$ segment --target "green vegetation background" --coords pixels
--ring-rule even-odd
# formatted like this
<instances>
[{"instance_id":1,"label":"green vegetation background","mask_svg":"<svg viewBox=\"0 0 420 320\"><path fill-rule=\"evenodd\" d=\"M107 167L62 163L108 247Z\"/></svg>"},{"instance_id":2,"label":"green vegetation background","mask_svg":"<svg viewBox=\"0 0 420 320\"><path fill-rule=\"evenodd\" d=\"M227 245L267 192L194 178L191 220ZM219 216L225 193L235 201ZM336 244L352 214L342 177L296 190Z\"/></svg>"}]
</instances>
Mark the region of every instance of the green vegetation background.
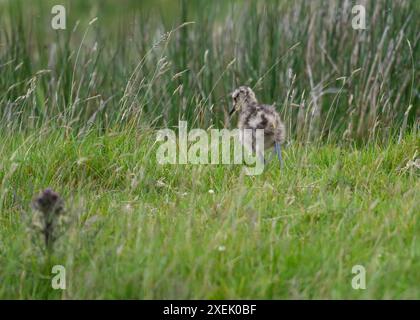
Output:
<instances>
[{"instance_id":1,"label":"green vegetation background","mask_svg":"<svg viewBox=\"0 0 420 320\"><path fill-rule=\"evenodd\" d=\"M67 1L67 30L55 31L50 26L52 1L0 1L0 297L21 299L136 298L322 298L419 298L419 211L419 53L419 7L417 1L366 1L368 30L351 29L351 1L159 1ZM229 92L242 83L253 87L262 103L275 103L287 125L288 133L284 170L273 160L259 177L246 177L238 166L161 166L156 163L155 129L176 126L179 119L188 120L189 128L235 127L226 114L230 104ZM53 253L45 254L33 231L31 199L48 185L63 195L71 224L56 243ZM61 291L51 289L51 268L55 263L66 266L67 290ZM351 268L358 263L367 270L367 290L353 290Z\"/></svg>"}]
</instances>

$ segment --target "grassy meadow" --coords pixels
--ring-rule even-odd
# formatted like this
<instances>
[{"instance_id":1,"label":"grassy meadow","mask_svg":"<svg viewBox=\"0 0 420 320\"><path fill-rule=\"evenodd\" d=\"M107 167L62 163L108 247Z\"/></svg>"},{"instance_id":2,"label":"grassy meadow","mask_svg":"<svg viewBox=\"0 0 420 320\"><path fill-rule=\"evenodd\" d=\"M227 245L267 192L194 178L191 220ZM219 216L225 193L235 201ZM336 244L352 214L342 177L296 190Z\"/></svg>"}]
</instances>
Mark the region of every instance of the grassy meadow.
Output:
<instances>
[{"instance_id":1,"label":"grassy meadow","mask_svg":"<svg viewBox=\"0 0 420 320\"><path fill-rule=\"evenodd\" d=\"M280 1L140 1L62 1L67 10L65 30L53 30L51 23L53 1L0 0L0 299L410 299L420 299L420 145L419 70L420 8L417 1L365 0L367 30L354 30L351 26L353 1ZM288 135L284 153L285 167L281 171L278 161L271 161L260 176L246 176L239 165L160 165L156 159L156 130L163 128L177 129L179 119L188 121L188 128L235 128L237 118L229 119L230 91L241 85L251 86L262 103L274 103L286 124ZM65 200L65 223L52 249L47 251L34 225L33 198L49 186ZM66 267L66 290L54 290L51 285L53 265ZM361 265L366 268L366 290L352 289L352 266Z\"/></svg>"}]
</instances>

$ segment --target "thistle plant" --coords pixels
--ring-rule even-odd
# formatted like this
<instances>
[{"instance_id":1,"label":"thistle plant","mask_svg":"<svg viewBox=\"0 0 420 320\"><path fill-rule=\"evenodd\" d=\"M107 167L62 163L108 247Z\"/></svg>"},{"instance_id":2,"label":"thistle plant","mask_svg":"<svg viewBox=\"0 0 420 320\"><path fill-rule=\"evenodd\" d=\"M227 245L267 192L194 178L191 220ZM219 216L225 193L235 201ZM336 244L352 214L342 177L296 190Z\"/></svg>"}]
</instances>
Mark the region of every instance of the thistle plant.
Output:
<instances>
[{"instance_id":1,"label":"thistle plant","mask_svg":"<svg viewBox=\"0 0 420 320\"><path fill-rule=\"evenodd\" d=\"M63 219L65 211L64 208L64 202L60 195L49 188L47 188L33 200L32 205L35 212L32 218L32 225L37 234L41 235L47 252L50 252L53 248L54 244L61 234L63 223Z\"/></svg>"}]
</instances>

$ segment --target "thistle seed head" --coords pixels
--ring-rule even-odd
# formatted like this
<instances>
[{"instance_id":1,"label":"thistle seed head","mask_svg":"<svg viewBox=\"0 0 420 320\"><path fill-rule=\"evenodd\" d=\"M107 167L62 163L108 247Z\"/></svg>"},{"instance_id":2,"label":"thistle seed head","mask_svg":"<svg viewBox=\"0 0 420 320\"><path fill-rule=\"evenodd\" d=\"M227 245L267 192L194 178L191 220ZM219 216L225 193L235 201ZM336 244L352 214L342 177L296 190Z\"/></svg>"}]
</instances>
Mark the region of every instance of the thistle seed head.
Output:
<instances>
[{"instance_id":1,"label":"thistle seed head","mask_svg":"<svg viewBox=\"0 0 420 320\"><path fill-rule=\"evenodd\" d=\"M64 202L60 195L49 188L48 188L33 200L33 208L41 212L45 215L52 213L58 215L62 213L64 209Z\"/></svg>"}]
</instances>

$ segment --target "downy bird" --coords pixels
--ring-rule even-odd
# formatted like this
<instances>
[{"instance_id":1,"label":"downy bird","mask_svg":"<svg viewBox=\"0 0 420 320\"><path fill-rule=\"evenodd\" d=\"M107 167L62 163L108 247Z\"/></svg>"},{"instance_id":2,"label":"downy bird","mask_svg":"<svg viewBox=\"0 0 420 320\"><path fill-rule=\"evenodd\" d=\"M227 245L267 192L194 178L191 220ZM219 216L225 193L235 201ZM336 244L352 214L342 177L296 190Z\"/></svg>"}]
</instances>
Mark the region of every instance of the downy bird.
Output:
<instances>
[{"instance_id":1,"label":"downy bird","mask_svg":"<svg viewBox=\"0 0 420 320\"><path fill-rule=\"evenodd\" d=\"M265 161L263 155L261 154L263 150L256 150L256 133L256 129L264 129L264 150L266 150L273 147L275 152L277 155L280 162L281 168L283 168L283 164L281 146L285 141L286 132L285 131L285 127L278 113L272 105L259 104L252 89L246 86L241 86L232 92L233 106L228 116L232 116L235 111L239 111L238 127L243 133L243 129L252 129L252 138L248 139L244 138L244 134L241 134L241 141L248 149L258 153L261 158Z\"/></svg>"}]
</instances>

